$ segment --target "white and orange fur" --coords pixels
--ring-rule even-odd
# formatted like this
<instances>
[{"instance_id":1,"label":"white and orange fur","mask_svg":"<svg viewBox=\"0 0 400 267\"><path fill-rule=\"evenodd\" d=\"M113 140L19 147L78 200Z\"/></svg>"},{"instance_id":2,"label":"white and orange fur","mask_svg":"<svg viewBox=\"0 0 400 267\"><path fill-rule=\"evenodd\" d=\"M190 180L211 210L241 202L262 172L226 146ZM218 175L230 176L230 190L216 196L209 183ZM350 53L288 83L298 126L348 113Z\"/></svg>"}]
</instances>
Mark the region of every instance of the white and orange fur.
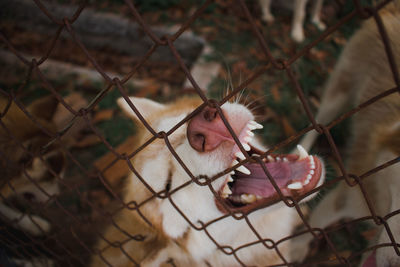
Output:
<instances>
[{"instance_id":1,"label":"white and orange fur","mask_svg":"<svg viewBox=\"0 0 400 267\"><path fill-rule=\"evenodd\" d=\"M149 226L135 210L124 209L113 219L118 228L113 225L109 226L95 248L101 254L93 256L91 266L104 266L108 264L115 266L131 266L132 262L128 258L125 253L140 266L163 266L169 259L173 259L175 266L240 266L234 255L227 255L216 246L203 230L194 229L174 207L169 199L154 198L140 207L140 212L153 226ZM179 128L169 136L169 141L176 152L195 177L202 175L211 177L231 167L236 156L244 158L229 133L216 143L212 141L196 143L197 134L192 135L192 131L207 129L211 134L205 138L219 138L216 131L225 131L221 125L221 120L212 108L205 107L201 112ZM131 161L134 168L155 192L170 191L191 180L189 176L167 148L163 139L156 139L151 144L135 155ZM209 225L206 230L220 246L230 246L234 249L252 242L256 242L237 251L236 256L245 264L265 266L283 262L274 249L266 249L244 219L238 220L229 215L222 219ZM172 201L194 225L200 227L200 222L207 223L226 214L216 203L218 201L208 186L202 186L191 183L170 195ZM131 97L131 101L156 132L163 131L167 132L203 102L199 99L191 98L182 98L171 104L161 104L148 99ZM248 214L249 221L262 238L277 241L291 234L294 228L300 221L297 211L280 202L271 206L253 211ZM237 103L225 103L221 108L229 123L246 150L250 147L262 148L256 140L251 138L251 130L262 127L254 122L254 115L244 106ZM124 203L142 203L153 195L135 175L131 173L125 186ZM300 156L292 155L300 161L314 160L317 165L313 179L307 191L323 182L324 172L322 164L317 157L306 155L302 151ZM152 135L145 129L125 100L121 98L117 103L139 125L138 145L145 143ZM212 182L212 187L220 196L232 193L226 188L231 174L226 174ZM290 239L277 245L280 252L289 263ZM199 126L198 120L202 120L202 115L217 122L211 126ZM135 241L131 237L137 235L145 236L145 241ZM256 207L261 202L249 199L249 206ZM110 244L117 241L121 242L124 254L120 247ZM246 171L241 166L236 169ZM207 112L212 114L211 118Z\"/></svg>"},{"instance_id":2,"label":"white and orange fur","mask_svg":"<svg viewBox=\"0 0 400 267\"><path fill-rule=\"evenodd\" d=\"M306 15L306 7L308 0L294 0L293 14L292 23L291 36L293 40L299 43L303 42L305 38L304 31L304 22ZM323 0L314 0L314 1L311 13L311 19L312 23L316 25L319 30L325 30L326 26L321 20L320 16L323 5ZM274 21L274 17L271 12L271 0L259 0L262 9L263 15L263 19L268 22Z\"/></svg>"},{"instance_id":3,"label":"white and orange fur","mask_svg":"<svg viewBox=\"0 0 400 267\"><path fill-rule=\"evenodd\" d=\"M338 116L343 108L350 104L354 106L358 105L386 90L396 87L385 49L375 21L372 17L364 23L347 44L328 82L316 119L318 123L326 124ZM366 108L361 109L352 119L352 136L347 155L347 169L348 173L360 175L380 165L400 156L400 96L397 92L379 100ZM310 226L324 228L341 219L348 218L358 218L371 215L366 203L365 199L358 186L351 187L342 181L335 189L328 193L322 201L310 215ZM383 216L400 209L400 162L389 166L362 180L377 216ZM379 12L390 40L391 47L397 67L400 66L400 1L395 1ZM362 260L361 265L365 267L376 266L400 266L400 258L391 245L377 249L375 253L366 253ZM311 236L307 235L294 247L296 259L301 260L306 256L308 248L304 244L311 240ZM397 215L388 219L388 223L397 243L400 243L400 219ZM370 245L390 243L388 235L381 224L378 228L376 238ZM318 135L316 131L308 132L300 143L309 151Z\"/></svg>"},{"instance_id":4,"label":"white and orange fur","mask_svg":"<svg viewBox=\"0 0 400 267\"><path fill-rule=\"evenodd\" d=\"M57 179L63 176L66 165L65 155L56 144L50 146L45 153L40 154L39 151L50 139L41 128L55 132L57 128L54 122L52 121L54 113L58 107L56 98L46 97L32 102L26 109L29 114L37 121L38 125L22 111L13 101L8 108L8 99L0 97L0 105L3 116L1 119L0 134L0 179L1 183L0 190L1 197L0 208L0 217L8 222L14 227L34 236L39 236L44 235L50 231L51 225L48 221L38 215L25 213L20 211L5 204L5 200L12 198L16 198L28 205L33 202L44 202L48 201L49 197L59 192L59 188Z\"/></svg>"}]
</instances>

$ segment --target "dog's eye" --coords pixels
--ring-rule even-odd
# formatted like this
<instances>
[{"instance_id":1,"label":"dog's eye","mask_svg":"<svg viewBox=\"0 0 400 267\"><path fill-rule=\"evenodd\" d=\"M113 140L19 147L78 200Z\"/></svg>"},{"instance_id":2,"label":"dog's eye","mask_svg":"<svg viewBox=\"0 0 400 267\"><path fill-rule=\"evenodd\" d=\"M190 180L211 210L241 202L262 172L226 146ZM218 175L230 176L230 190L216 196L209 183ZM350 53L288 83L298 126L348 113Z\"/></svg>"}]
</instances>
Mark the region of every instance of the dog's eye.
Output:
<instances>
[{"instance_id":1,"label":"dog's eye","mask_svg":"<svg viewBox=\"0 0 400 267\"><path fill-rule=\"evenodd\" d=\"M172 172L171 169L169 169L168 176L165 187L166 194L167 193L170 191L171 187L172 176Z\"/></svg>"},{"instance_id":2,"label":"dog's eye","mask_svg":"<svg viewBox=\"0 0 400 267\"><path fill-rule=\"evenodd\" d=\"M166 185L165 190L167 192L169 192L171 188L171 183L169 180Z\"/></svg>"},{"instance_id":3,"label":"dog's eye","mask_svg":"<svg viewBox=\"0 0 400 267\"><path fill-rule=\"evenodd\" d=\"M31 156L27 153L23 155L21 156L23 157L19 158L18 163L22 165L28 165L28 164L31 160L32 159Z\"/></svg>"}]
</instances>

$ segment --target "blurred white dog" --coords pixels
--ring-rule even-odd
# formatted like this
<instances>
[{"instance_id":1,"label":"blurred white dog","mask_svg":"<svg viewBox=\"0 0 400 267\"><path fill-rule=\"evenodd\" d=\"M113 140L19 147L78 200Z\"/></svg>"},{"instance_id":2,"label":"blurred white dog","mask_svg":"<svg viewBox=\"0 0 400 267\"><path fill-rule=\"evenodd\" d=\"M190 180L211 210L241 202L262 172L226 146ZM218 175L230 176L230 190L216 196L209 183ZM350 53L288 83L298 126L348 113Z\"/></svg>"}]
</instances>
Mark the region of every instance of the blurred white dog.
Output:
<instances>
[{"instance_id":1,"label":"blurred white dog","mask_svg":"<svg viewBox=\"0 0 400 267\"><path fill-rule=\"evenodd\" d=\"M306 11L306 5L309 0L294 0L293 14L292 25L291 36L293 40L300 43L305 40L303 27ZM312 8L311 15L311 20L320 30L324 30L327 26L320 20L320 14L323 4L323 0L315 0ZM271 0L259 0L260 4L262 8L263 15L263 19L268 22L272 22L274 19L274 17L271 13L270 7L271 5Z\"/></svg>"}]
</instances>

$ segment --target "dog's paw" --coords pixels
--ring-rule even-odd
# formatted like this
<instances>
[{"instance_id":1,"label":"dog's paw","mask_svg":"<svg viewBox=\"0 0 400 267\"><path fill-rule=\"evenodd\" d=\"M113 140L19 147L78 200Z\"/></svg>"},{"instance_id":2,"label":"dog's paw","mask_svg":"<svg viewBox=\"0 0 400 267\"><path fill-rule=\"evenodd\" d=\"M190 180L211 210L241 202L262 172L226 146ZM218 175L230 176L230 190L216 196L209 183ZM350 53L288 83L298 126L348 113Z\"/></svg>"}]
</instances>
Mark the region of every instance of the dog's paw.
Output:
<instances>
[{"instance_id":1,"label":"dog's paw","mask_svg":"<svg viewBox=\"0 0 400 267\"><path fill-rule=\"evenodd\" d=\"M17 224L20 229L32 235L36 236L40 236L45 234L49 232L51 228L51 226L49 222L42 218L38 216L34 215L28 216L29 215L24 215L18 222Z\"/></svg>"},{"instance_id":2,"label":"dog's paw","mask_svg":"<svg viewBox=\"0 0 400 267\"><path fill-rule=\"evenodd\" d=\"M300 236L293 239L291 244L290 253L291 261L300 263L304 261L306 258L309 252L309 244L312 238L313 237L309 234L305 234Z\"/></svg>"},{"instance_id":3,"label":"dog's paw","mask_svg":"<svg viewBox=\"0 0 400 267\"><path fill-rule=\"evenodd\" d=\"M53 260L46 258L34 258L29 260L23 259L13 259L12 261L20 267L35 267L33 266L39 267L44 266L53 267L55 266L55 262Z\"/></svg>"},{"instance_id":4,"label":"dog's paw","mask_svg":"<svg viewBox=\"0 0 400 267\"><path fill-rule=\"evenodd\" d=\"M292 29L291 35L292 39L296 42L299 43L303 42L305 38L303 29L300 27L296 27Z\"/></svg>"},{"instance_id":5,"label":"dog's paw","mask_svg":"<svg viewBox=\"0 0 400 267\"><path fill-rule=\"evenodd\" d=\"M264 13L262 18L263 18L264 21L268 23L272 23L275 19L273 15L269 13Z\"/></svg>"},{"instance_id":6,"label":"dog's paw","mask_svg":"<svg viewBox=\"0 0 400 267\"><path fill-rule=\"evenodd\" d=\"M325 24L325 22L324 24L321 20L317 19L313 19L315 20L312 20L312 23L321 31L325 30L327 28Z\"/></svg>"}]
</instances>

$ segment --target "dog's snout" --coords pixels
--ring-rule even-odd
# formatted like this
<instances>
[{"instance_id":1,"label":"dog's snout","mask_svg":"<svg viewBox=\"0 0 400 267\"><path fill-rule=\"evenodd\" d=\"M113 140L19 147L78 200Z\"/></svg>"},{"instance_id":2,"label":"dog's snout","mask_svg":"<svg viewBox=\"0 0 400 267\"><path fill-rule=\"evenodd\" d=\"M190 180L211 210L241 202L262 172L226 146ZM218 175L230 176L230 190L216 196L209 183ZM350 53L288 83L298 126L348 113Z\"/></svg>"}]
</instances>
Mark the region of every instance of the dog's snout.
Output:
<instances>
[{"instance_id":1,"label":"dog's snout","mask_svg":"<svg viewBox=\"0 0 400 267\"><path fill-rule=\"evenodd\" d=\"M207 107L203 110L203 116L206 121L211 122L216 118L217 114L217 110L215 108L211 108Z\"/></svg>"},{"instance_id":2,"label":"dog's snout","mask_svg":"<svg viewBox=\"0 0 400 267\"><path fill-rule=\"evenodd\" d=\"M214 150L217 147L224 141L229 140L233 140L228 130L224 124L220 116L215 108L205 107L200 113L193 117L188 126L187 131L187 135L189 142L193 149L200 152L205 152Z\"/></svg>"}]
</instances>

